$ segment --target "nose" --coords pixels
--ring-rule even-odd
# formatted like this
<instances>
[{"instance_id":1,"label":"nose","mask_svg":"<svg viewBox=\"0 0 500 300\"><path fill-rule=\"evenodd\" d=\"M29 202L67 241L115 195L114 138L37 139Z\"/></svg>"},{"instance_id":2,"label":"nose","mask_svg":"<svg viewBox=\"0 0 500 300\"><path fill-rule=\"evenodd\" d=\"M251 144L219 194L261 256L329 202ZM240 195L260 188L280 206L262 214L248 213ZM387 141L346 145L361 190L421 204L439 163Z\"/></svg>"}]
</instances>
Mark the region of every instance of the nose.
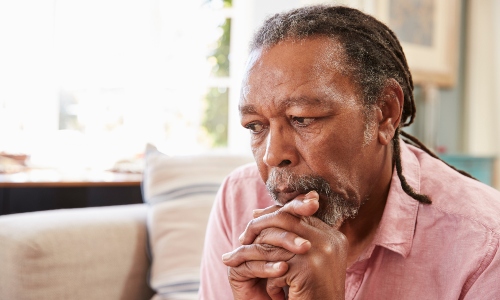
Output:
<instances>
[{"instance_id":1,"label":"nose","mask_svg":"<svg viewBox=\"0 0 500 300\"><path fill-rule=\"evenodd\" d=\"M288 136L282 128L271 128L267 136L266 143L266 149L263 158L264 163L270 167L283 167L296 165L298 161L298 157L294 143L293 137L290 133Z\"/></svg>"}]
</instances>

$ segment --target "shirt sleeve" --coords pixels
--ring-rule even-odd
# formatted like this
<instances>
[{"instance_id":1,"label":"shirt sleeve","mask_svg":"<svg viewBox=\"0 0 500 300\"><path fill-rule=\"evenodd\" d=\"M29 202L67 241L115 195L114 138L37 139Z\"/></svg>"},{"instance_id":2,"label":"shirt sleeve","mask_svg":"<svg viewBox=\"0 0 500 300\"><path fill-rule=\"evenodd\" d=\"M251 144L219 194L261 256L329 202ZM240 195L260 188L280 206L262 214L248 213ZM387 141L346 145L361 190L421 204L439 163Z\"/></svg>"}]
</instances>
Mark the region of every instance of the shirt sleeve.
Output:
<instances>
[{"instance_id":1,"label":"shirt sleeve","mask_svg":"<svg viewBox=\"0 0 500 300\"><path fill-rule=\"evenodd\" d=\"M199 300L211 300L218 299L222 300L229 299L233 299L232 292L227 277L227 267L222 262L222 255L233 250L231 239L232 234L231 229L230 215L226 206L231 203L231 195L228 191L228 178L223 183L216 197L208 222L201 266L201 280L199 294Z\"/></svg>"},{"instance_id":2,"label":"shirt sleeve","mask_svg":"<svg viewBox=\"0 0 500 300\"><path fill-rule=\"evenodd\" d=\"M481 299L497 299L500 294L500 259L499 242L500 238L499 236L495 236L494 242L490 248L489 255L487 255L483 261L485 266L467 292L463 298L464 300Z\"/></svg>"}]
</instances>

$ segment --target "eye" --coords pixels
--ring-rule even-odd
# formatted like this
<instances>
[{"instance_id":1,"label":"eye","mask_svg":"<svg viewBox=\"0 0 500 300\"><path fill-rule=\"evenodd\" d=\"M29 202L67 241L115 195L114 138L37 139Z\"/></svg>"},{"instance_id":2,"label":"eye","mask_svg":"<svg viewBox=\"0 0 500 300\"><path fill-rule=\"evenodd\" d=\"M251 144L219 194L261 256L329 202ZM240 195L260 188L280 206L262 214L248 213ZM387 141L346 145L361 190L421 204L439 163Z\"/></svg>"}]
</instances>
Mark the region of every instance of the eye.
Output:
<instances>
[{"instance_id":1,"label":"eye","mask_svg":"<svg viewBox=\"0 0 500 300\"><path fill-rule=\"evenodd\" d=\"M250 123L246 125L245 124L244 128L248 129L252 132L250 133L256 134L262 132L264 129L264 125L259 123Z\"/></svg>"},{"instance_id":2,"label":"eye","mask_svg":"<svg viewBox=\"0 0 500 300\"><path fill-rule=\"evenodd\" d=\"M311 124L315 119L315 118L304 117L300 117L292 116L292 123L300 127L305 127Z\"/></svg>"}]
</instances>

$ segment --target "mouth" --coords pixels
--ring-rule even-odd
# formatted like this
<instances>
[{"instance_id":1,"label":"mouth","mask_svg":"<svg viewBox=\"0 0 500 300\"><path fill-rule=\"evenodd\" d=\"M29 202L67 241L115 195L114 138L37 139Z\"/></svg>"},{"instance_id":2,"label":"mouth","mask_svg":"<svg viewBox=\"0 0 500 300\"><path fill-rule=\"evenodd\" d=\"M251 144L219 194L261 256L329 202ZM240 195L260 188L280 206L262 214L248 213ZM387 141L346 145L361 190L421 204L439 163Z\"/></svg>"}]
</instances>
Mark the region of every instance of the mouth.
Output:
<instances>
[{"instance_id":1,"label":"mouth","mask_svg":"<svg viewBox=\"0 0 500 300\"><path fill-rule=\"evenodd\" d=\"M266 187L273 200L279 205L283 205L300 196L301 197L309 192L313 190L317 191L321 198L328 198L330 187L327 181L323 178L317 175L311 174L297 174L285 169L273 169L266 180Z\"/></svg>"},{"instance_id":2,"label":"mouth","mask_svg":"<svg viewBox=\"0 0 500 300\"><path fill-rule=\"evenodd\" d=\"M294 199L298 196L302 194L306 194L307 192L308 191L303 191L295 190L288 188L284 188L286 189L278 189L272 192L275 196L275 200L281 205L285 205L288 202Z\"/></svg>"}]
</instances>

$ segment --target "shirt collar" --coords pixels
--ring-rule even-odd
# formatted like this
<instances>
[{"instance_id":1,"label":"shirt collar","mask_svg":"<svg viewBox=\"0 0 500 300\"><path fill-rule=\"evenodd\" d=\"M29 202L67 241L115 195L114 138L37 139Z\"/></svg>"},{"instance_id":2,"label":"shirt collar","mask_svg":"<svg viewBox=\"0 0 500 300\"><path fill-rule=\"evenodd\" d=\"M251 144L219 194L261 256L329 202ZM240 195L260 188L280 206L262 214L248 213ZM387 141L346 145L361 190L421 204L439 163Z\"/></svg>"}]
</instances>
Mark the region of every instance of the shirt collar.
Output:
<instances>
[{"instance_id":1,"label":"shirt collar","mask_svg":"<svg viewBox=\"0 0 500 300\"><path fill-rule=\"evenodd\" d=\"M397 174L396 168L394 168L389 192L385 208L372 246L368 254L370 256L375 244L400 254L406 258L410 252L413 240L418 210L419 206L419 202L404 192L401 186L401 182ZM416 156L402 140L400 140L402 170L408 184L418 193L420 192L420 165Z\"/></svg>"}]
</instances>

